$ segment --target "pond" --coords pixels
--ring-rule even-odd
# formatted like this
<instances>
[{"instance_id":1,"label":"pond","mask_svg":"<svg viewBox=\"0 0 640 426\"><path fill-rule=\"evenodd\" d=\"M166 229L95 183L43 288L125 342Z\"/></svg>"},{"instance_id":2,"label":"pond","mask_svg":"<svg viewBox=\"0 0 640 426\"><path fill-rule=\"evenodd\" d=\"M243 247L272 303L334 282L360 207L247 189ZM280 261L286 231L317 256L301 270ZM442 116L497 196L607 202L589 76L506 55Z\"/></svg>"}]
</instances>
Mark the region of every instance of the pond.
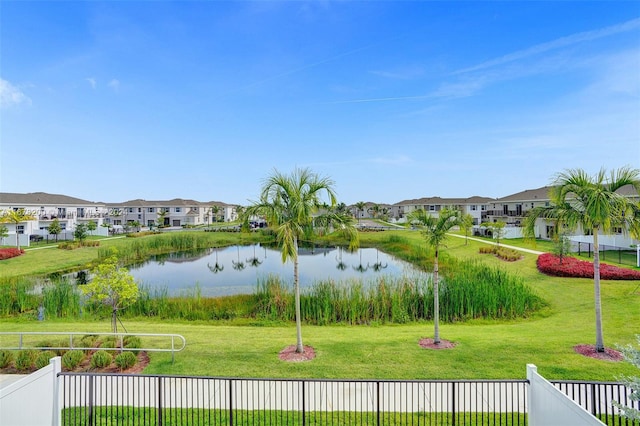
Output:
<instances>
[{"instance_id":1,"label":"pond","mask_svg":"<svg viewBox=\"0 0 640 426\"><path fill-rule=\"evenodd\" d=\"M166 289L171 297L192 292L197 285L202 296L210 297L237 294L250 294L255 292L258 281L272 275L278 275L285 283L293 283L293 264L290 260L283 264L281 251L259 245L249 245L203 250L192 252L182 252L153 257L144 263L128 267L131 274L140 285L152 289ZM397 277L418 272L412 265L373 248L362 248L353 252L337 247L316 247L314 248L301 248L299 252L299 274L301 287L306 287L323 280L346 281L352 279L361 279L365 282L382 275Z\"/></svg>"}]
</instances>

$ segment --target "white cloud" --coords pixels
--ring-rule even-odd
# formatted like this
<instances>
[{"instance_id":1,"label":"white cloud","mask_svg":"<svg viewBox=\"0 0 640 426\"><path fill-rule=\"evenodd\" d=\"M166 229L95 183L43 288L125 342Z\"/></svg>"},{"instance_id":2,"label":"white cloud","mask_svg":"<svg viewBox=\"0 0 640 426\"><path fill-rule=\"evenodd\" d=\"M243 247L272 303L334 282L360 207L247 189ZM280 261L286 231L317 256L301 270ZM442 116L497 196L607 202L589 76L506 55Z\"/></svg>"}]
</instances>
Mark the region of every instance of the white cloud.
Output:
<instances>
[{"instance_id":1,"label":"white cloud","mask_svg":"<svg viewBox=\"0 0 640 426\"><path fill-rule=\"evenodd\" d=\"M24 104L31 105L31 99L24 94L18 87L14 86L6 80L0 78L0 106L4 108L5 107L11 107L17 105Z\"/></svg>"},{"instance_id":2,"label":"white cloud","mask_svg":"<svg viewBox=\"0 0 640 426\"><path fill-rule=\"evenodd\" d=\"M108 84L109 87L116 91L119 89L120 85L120 81L116 79L112 79Z\"/></svg>"},{"instance_id":3,"label":"white cloud","mask_svg":"<svg viewBox=\"0 0 640 426\"><path fill-rule=\"evenodd\" d=\"M523 59L549 51L574 45L580 43L594 40L620 33L631 31L640 28L640 17L623 23L595 30L578 33L556 39L547 43L543 43L490 60L474 66L459 70L453 74L460 74L485 69Z\"/></svg>"},{"instance_id":4,"label":"white cloud","mask_svg":"<svg viewBox=\"0 0 640 426\"><path fill-rule=\"evenodd\" d=\"M90 77L85 79L87 81L88 81L92 88L92 89L96 89L97 83L95 78Z\"/></svg>"}]
</instances>

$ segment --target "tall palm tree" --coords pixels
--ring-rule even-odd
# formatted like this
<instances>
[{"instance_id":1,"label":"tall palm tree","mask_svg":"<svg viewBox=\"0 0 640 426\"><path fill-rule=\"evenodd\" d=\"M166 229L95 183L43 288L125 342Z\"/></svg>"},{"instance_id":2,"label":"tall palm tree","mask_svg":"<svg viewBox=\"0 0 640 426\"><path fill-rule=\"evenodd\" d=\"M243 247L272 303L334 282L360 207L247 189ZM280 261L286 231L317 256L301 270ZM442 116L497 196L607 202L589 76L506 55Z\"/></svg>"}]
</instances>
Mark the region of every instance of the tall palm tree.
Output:
<instances>
[{"instance_id":1,"label":"tall palm tree","mask_svg":"<svg viewBox=\"0 0 640 426\"><path fill-rule=\"evenodd\" d=\"M252 216L264 217L269 227L274 228L276 232L276 238L281 250L283 264L291 259L294 266L295 305L297 338L296 351L301 354L304 350L301 329L300 294L298 263L298 248L300 239L305 235L312 235L317 227L329 230L339 231L348 238L350 247L354 250L358 245L358 234L353 224L353 220L347 215L336 213L332 209L319 211L325 196L331 207L335 207L337 198L334 189L334 181L327 177L322 177L308 169L296 169L289 175L274 170L272 174L265 179L261 192L260 200L247 207L245 211L245 220Z\"/></svg>"},{"instance_id":2,"label":"tall palm tree","mask_svg":"<svg viewBox=\"0 0 640 426\"><path fill-rule=\"evenodd\" d=\"M427 244L434 249L433 289L434 293L434 344L440 344L439 323L439 266L438 262L439 256L439 249L444 246L444 241L451 228L459 224L460 220L460 213L458 210L446 209L441 210L437 218L431 215L423 209L418 209L411 212L407 218L409 224L416 224L421 228Z\"/></svg>"},{"instance_id":3,"label":"tall palm tree","mask_svg":"<svg viewBox=\"0 0 640 426\"><path fill-rule=\"evenodd\" d=\"M10 223L14 224L16 237L16 246L19 250L20 248L18 229L19 223L35 220L35 216L26 212L25 209L20 209L16 210L8 210L4 211L0 217L0 223Z\"/></svg>"},{"instance_id":4,"label":"tall palm tree","mask_svg":"<svg viewBox=\"0 0 640 426\"><path fill-rule=\"evenodd\" d=\"M605 352L603 336L600 288L600 262L598 236L600 232L606 233L611 231L612 227L619 226L633 230L638 226L638 206L628 198L616 192L623 186L630 185L640 192L640 170L626 167L609 172L602 168L596 175L591 176L581 169L568 169L556 175L549 193L550 203L548 207L538 207L530 210L524 222L525 237L534 237L536 219L541 218L553 221L559 225L565 225L574 231L579 226L584 232L592 233L594 249L593 254L595 311L596 321L596 352Z\"/></svg>"},{"instance_id":5,"label":"tall palm tree","mask_svg":"<svg viewBox=\"0 0 640 426\"><path fill-rule=\"evenodd\" d=\"M361 216L360 212L364 212L364 210L366 206L366 202L362 201L358 201L360 202L355 203L356 211L356 215L358 219L358 223L360 223L360 220Z\"/></svg>"}]
</instances>

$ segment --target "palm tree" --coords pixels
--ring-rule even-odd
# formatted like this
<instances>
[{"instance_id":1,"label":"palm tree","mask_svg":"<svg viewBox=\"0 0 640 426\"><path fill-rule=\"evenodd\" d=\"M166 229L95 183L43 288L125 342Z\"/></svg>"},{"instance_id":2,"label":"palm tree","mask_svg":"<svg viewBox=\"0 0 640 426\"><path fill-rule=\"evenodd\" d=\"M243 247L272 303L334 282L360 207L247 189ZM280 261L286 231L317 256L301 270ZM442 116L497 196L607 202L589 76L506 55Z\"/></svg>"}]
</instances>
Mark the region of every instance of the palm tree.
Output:
<instances>
[{"instance_id":1,"label":"palm tree","mask_svg":"<svg viewBox=\"0 0 640 426\"><path fill-rule=\"evenodd\" d=\"M35 216L26 212L25 209L20 209L16 210L10 210L4 211L0 217L0 223L13 223L15 228L16 240L16 248L20 249L18 226L20 223L35 220Z\"/></svg>"},{"instance_id":2,"label":"palm tree","mask_svg":"<svg viewBox=\"0 0 640 426\"><path fill-rule=\"evenodd\" d=\"M361 218L360 212L364 212L364 208L366 207L366 202L362 201L355 203L356 211L356 215L358 219L358 223L360 223L360 216Z\"/></svg>"},{"instance_id":3,"label":"palm tree","mask_svg":"<svg viewBox=\"0 0 640 426\"><path fill-rule=\"evenodd\" d=\"M640 170L627 167L623 167L608 174L605 169L601 169L595 176L591 176L581 169L568 169L556 175L549 193L550 205L538 207L530 210L524 222L525 236L531 238L535 237L535 223L538 218L551 220L560 225L565 225L570 229L582 228L583 232L590 232L593 236L593 246L594 290L596 322L596 352L605 352L602 328L602 321L600 289L600 265L598 235L600 231L606 233L616 226L633 230L638 226L638 206L628 198L616 192L623 186L631 185L640 193Z\"/></svg>"},{"instance_id":4,"label":"palm tree","mask_svg":"<svg viewBox=\"0 0 640 426\"><path fill-rule=\"evenodd\" d=\"M418 209L411 212L407 218L409 224L416 224L421 228L426 241L427 245L434 248L435 252L434 257L433 282L434 300L434 344L440 344L439 325L439 267L438 263L439 253L439 248L444 246L444 241L451 228L459 224L460 220L460 213L458 210L444 209L440 211L437 218L422 209Z\"/></svg>"},{"instance_id":5,"label":"palm tree","mask_svg":"<svg viewBox=\"0 0 640 426\"><path fill-rule=\"evenodd\" d=\"M304 349L302 340L300 302L300 291L298 267L298 247L300 238L306 234L311 235L316 227L338 231L347 237L351 248L356 248L358 244L358 234L353 225L352 219L346 215L335 213L332 208L336 205L336 194L334 190L334 183L329 177L321 177L309 169L297 169L288 176L276 170L265 180L261 192L260 200L245 209L245 221L252 216L264 217L268 226L275 229L277 242L281 249L283 264L291 258L294 267L295 306L297 339L296 352L303 353ZM318 213L323 203L322 195L327 198L332 209Z\"/></svg>"}]
</instances>

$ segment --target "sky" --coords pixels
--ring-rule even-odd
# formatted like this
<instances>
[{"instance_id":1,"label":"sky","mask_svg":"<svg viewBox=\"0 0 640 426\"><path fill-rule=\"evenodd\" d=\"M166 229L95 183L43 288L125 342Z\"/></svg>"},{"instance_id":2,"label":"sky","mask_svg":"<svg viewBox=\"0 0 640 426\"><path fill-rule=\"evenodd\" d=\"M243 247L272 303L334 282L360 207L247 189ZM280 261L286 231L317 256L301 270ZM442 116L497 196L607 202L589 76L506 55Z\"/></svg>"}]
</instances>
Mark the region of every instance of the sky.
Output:
<instances>
[{"instance_id":1,"label":"sky","mask_svg":"<svg viewBox=\"0 0 640 426\"><path fill-rule=\"evenodd\" d=\"M0 2L0 192L49 192L97 202L120 202L140 198L148 200L190 199L246 205L258 199L264 180L276 170L286 174L303 167L332 180L339 201L350 205L360 201L391 204L420 197L465 198L475 196L498 198L548 185L557 173L575 167L591 173L628 166L640 168L640 2L636 1L199 1L4 1Z\"/></svg>"}]
</instances>

